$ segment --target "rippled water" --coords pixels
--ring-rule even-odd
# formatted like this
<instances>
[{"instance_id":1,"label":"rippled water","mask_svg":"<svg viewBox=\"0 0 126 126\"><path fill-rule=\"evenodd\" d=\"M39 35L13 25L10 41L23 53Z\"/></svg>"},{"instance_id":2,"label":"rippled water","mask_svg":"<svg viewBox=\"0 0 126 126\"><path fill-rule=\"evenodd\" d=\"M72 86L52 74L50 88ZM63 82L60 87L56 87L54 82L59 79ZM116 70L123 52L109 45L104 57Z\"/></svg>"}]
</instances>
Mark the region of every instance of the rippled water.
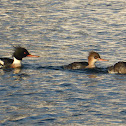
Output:
<instances>
[{"instance_id":1,"label":"rippled water","mask_svg":"<svg viewBox=\"0 0 126 126\"><path fill-rule=\"evenodd\" d=\"M40 57L35 59L27 58L23 59L23 68L14 70L0 70L0 121L1 125L13 126L20 125L34 126L41 125L53 126L66 125L70 126L93 125L99 126L106 125L120 125L122 126L126 124L126 75L110 74L103 70L102 72L81 70L66 70L60 69L60 66L68 64L75 61L82 61L87 60L88 52L93 50L98 52L103 59L109 59L109 62L99 62L95 64L101 68L105 68L119 61L125 61L126 47L126 4L125 0L2 0L0 4L0 21L1 25L0 30L0 56L11 56L13 49L12 45L20 45L28 49L31 54L39 55Z\"/></svg>"}]
</instances>

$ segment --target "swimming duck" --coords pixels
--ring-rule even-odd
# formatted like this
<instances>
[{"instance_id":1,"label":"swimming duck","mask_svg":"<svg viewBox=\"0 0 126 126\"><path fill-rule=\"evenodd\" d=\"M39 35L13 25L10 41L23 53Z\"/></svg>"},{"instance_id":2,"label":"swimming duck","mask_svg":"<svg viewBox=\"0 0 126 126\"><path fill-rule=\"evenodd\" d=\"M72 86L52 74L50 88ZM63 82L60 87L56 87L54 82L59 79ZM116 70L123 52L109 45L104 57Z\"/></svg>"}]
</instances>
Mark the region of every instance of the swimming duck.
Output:
<instances>
[{"instance_id":1,"label":"swimming duck","mask_svg":"<svg viewBox=\"0 0 126 126\"><path fill-rule=\"evenodd\" d=\"M38 57L40 56L32 55L24 48L20 47L15 47L14 46L15 50L12 56L13 58L14 59L6 58L0 58L0 67L2 68L3 67L7 67L14 68L21 67L21 62L24 57Z\"/></svg>"},{"instance_id":2,"label":"swimming duck","mask_svg":"<svg viewBox=\"0 0 126 126\"><path fill-rule=\"evenodd\" d=\"M100 61L109 61L105 59L101 59L100 55L96 52L92 51L90 53L89 51L88 62L74 62L68 65L63 66L65 70L66 69L80 69L91 68L95 68L95 62Z\"/></svg>"}]
</instances>

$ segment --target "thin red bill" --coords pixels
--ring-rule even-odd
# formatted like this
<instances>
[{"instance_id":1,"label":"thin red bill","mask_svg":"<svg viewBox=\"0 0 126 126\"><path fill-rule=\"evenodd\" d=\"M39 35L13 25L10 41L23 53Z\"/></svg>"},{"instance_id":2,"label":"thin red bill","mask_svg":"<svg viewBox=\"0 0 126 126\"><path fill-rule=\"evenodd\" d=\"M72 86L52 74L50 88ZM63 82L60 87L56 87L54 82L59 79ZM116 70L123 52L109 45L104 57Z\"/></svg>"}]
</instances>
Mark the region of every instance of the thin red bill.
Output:
<instances>
[{"instance_id":1,"label":"thin red bill","mask_svg":"<svg viewBox=\"0 0 126 126\"><path fill-rule=\"evenodd\" d=\"M39 56L33 55L29 54L29 55L26 56L28 57L41 57Z\"/></svg>"},{"instance_id":2,"label":"thin red bill","mask_svg":"<svg viewBox=\"0 0 126 126\"><path fill-rule=\"evenodd\" d=\"M108 60L99 58L98 61L110 61Z\"/></svg>"}]
</instances>

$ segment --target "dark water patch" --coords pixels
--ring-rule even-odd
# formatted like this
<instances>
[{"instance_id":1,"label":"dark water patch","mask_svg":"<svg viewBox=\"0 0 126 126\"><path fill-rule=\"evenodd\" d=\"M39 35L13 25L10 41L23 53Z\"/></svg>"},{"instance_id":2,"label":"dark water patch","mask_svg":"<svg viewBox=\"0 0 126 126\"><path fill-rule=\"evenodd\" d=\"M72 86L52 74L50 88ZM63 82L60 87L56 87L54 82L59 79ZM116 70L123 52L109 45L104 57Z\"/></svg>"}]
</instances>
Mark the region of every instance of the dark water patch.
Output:
<instances>
[{"instance_id":1,"label":"dark water patch","mask_svg":"<svg viewBox=\"0 0 126 126\"><path fill-rule=\"evenodd\" d=\"M59 86L64 87L68 87L72 85L68 83L64 83Z\"/></svg>"},{"instance_id":2,"label":"dark water patch","mask_svg":"<svg viewBox=\"0 0 126 126\"><path fill-rule=\"evenodd\" d=\"M67 71L80 73L91 74L107 74L108 72L106 68L91 68L93 69L89 68L91 69L85 68L87 69L83 69L71 70L64 70Z\"/></svg>"},{"instance_id":3,"label":"dark water patch","mask_svg":"<svg viewBox=\"0 0 126 126\"><path fill-rule=\"evenodd\" d=\"M85 114L76 113L78 114L74 114L71 116L75 117L84 115Z\"/></svg>"},{"instance_id":4,"label":"dark water patch","mask_svg":"<svg viewBox=\"0 0 126 126\"><path fill-rule=\"evenodd\" d=\"M57 115L51 114L43 114L43 116L39 115L35 116L31 116L30 119L34 120L38 119L36 120L40 120L37 122L39 123L52 122L57 119L54 117L56 116L57 118Z\"/></svg>"},{"instance_id":5,"label":"dark water patch","mask_svg":"<svg viewBox=\"0 0 126 126\"><path fill-rule=\"evenodd\" d=\"M126 115L126 110L124 110L119 113L122 115Z\"/></svg>"},{"instance_id":6,"label":"dark water patch","mask_svg":"<svg viewBox=\"0 0 126 126\"><path fill-rule=\"evenodd\" d=\"M45 121L51 121L51 122L57 119L53 118L49 118L47 119L42 120Z\"/></svg>"},{"instance_id":7,"label":"dark water patch","mask_svg":"<svg viewBox=\"0 0 126 126\"><path fill-rule=\"evenodd\" d=\"M84 69L78 69L74 70L70 69L72 70L66 69L64 69L64 66L40 66L35 69L41 70L39 69L44 69L57 70L65 71L68 72L66 71L79 73L92 74L90 73L95 74L108 74L108 72L107 68L98 68L86 69L88 68Z\"/></svg>"},{"instance_id":8,"label":"dark water patch","mask_svg":"<svg viewBox=\"0 0 126 126\"><path fill-rule=\"evenodd\" d=\"M86 73L90 73L103 74L107 74L108 72L106 68L95 68L91 69L86 69Z\"/></svg>"},{"instance_id":9,"label":"dark water patch","mask_svg":"<svg viewBox=\"0 0 126 126\"><path fill-rule=\"evenodd\" d=\"M66 101L73 102L86 101L88 101L88 99L78 98L67 98Z\"/></svg>"},{"instance_id":10,"label":"dark water patch","mask_svg":"<svg viewBox=\"0 0 126 126\"><path fill-rule=\"evenodd\" d=\"M55 92L60 93L64 93L64 91L60 90L55 90Z\"/></svg>"},{"instance_id":11,"label":"dark water patch","mask_svg":"<svg viewBox=\"0 0 126 126\"><path fill-rule=\"evenodd\" d=\"M61 66L41 66L37 67L37 70L45 69L54 70L63 70L63 67Z\"/></svg>"},{"instance_id":12,"label":"dark water patch","mask_svg":"<svg viewBox=\"0 0 126 126\"><path fill-rule=\"evenodd\" d=\"M113 96L120 95L120 93L114 92L110 92L107 94Z\"/></svg>"},{"instance_id":13,"label":"dark water patch","mask_svg":"<svg viewBox=\"0 0 126 126\"><path fill-rule=\"evenodd\" d=\"M13 68L1 68L0 70L6 72L10 72L14 70Z\"/></svg>"},{"instance_id":14,"label":"dark water patch","mask_svg":"<svg viewBox=\"0 0 126 126\"><path fill-rule=\"evenodd\" d=\"M48 118L50 119L40 120L37 122L33 124L37 125L35 124L40 125L45 125L49 123L51 123L52 126L53 122L57 119L53 118Z\"/></svg>"}]
</instances>

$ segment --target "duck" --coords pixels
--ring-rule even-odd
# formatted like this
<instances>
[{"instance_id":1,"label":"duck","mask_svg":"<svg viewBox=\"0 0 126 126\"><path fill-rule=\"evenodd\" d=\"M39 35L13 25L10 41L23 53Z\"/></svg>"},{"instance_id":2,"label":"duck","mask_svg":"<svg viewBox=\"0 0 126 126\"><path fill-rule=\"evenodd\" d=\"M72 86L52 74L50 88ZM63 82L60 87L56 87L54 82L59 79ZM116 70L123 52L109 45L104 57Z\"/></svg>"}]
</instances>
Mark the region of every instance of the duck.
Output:
<instances>
[{"instance_id":1,"label":"duck","mask_svg":"<svg viewBox=\"0 0 126 126\"><path fill-rule=\"evenodd\" d=\"M91 68L95 68L96 66L95 67L95 62L100 61L109 61L105 59L102 59L98 53L93 51L91 51L90 53L89 51L88 62L74 62L67 65L63 66L64 69L80 69Z\"/></svg>"},{"instance_id":2,"label":"duck","mask_svg":"<svg viewBox=\"0 0 126 126\"><path fill-rule=\"evenodd\" d=\"M40 57L36 55L32 55L27 51L28 50L22 47L18 46L19 47L14 47L14 52L12 56L12 58L8 58L4 57L0 58L0 68L18 68L22 66L22 65L21 62L22 64L22 59L25 57Z\"/></svg>"},{"instance_id":3,"label":"duck","mask_svg":"<svg viewBox=\"0 0 126 126\"><path fill-rule=\"evenodd\" d=\"M108 67L108 73L113 73L126 74L126 62L120 61L116 63L112 66Z\"/></svg>"}]
</instances>

